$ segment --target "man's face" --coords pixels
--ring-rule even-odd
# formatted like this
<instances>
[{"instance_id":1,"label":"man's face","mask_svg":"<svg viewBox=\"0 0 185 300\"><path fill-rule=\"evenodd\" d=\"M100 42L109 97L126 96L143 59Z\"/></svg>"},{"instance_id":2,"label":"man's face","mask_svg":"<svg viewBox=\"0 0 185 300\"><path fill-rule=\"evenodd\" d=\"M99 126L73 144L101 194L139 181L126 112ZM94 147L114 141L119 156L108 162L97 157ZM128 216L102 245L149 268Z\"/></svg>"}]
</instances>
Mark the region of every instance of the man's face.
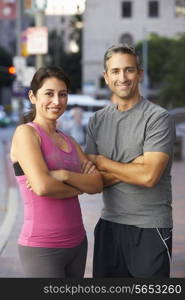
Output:
<instances>
[{"instance_id":1,"label":"man's face","mask_svg":"<svg viewBox=\"0 0 185 300\"><path fill-rule=\"evenodd\" d=\"M128 54L118 53L114 53L107 62L107 70L104 74L104 76L105 80L109 87L111 89L118 101L121 99L124 100L135 100L138 96L139 98L139 83L142 77L142 71L137 68L136 60L135 56Z\"/></svg>"}]
</instances>

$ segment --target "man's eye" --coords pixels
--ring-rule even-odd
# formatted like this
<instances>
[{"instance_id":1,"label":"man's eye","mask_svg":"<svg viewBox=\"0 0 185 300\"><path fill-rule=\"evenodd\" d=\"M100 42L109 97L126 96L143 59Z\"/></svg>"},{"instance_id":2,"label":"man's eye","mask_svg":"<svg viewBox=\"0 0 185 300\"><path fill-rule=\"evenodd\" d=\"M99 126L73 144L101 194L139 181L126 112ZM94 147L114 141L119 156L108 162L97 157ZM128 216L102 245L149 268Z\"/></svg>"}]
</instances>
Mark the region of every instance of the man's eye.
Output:
<instances>
[{"instance_id":1,"label":"man's eye","mask_svg":"<svg viewBox=\"0 0 185 300\"><path fill-rule=\"evenodd\" d=\"M111 74L112 72L112 74L116 74L120 71L116 70L112 70Z\"/></svg>"},{"instance_id":2,"label":"man's eye","mask_svg":"<svg viewBox=\"0 0 185 300\"><path fill-rule=\"evenodd\" d=\"M126 71L130 73L136 72L135 71L135 69L133 68L128 68Z\"/></svg>"}]
</instances>

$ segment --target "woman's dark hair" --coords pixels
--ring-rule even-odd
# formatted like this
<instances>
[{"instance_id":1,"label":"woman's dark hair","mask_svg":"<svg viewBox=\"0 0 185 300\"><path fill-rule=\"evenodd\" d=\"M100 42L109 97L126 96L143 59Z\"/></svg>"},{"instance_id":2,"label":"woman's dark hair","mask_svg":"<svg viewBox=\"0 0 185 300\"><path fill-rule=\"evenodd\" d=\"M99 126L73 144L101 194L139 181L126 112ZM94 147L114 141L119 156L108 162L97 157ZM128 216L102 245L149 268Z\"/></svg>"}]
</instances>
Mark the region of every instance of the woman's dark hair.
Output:
<instances>
[{"instance_id":1,"label":"woman's dark hair","mask_svg":"<svg viewBox=\"0 0 185 300\"><path fill-rule=\"evenodd\" d=\"M42 67L37 70L32 79L30 86L30 91L31 89L33 93L36 97L37 92L42 86L45 80L45 79L52 78L56 78L62 81L66 84L67 90L69 93L71 86L70 81L68 77L65 73L62 68L58 67L48 66L50 67ZM32 122L34 119L36 115L36 112L35 105L32 104L29 113L28 113L22 117L21 123L23 123Z\"/></svg>"}]
</instances>

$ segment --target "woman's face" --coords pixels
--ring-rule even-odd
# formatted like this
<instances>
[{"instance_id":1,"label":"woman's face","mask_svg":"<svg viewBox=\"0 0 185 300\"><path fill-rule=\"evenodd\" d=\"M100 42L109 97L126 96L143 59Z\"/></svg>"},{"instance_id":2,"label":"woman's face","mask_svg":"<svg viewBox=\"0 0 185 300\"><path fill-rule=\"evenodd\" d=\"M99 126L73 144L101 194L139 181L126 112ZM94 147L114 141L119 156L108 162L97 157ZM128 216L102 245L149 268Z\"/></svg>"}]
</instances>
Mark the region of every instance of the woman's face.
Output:
<instances>
[{"instance_id":1,"label":"woman's face","mask_svg":"<svg viewBox=\"0 0 185 300\"><path fill-rule=\"evenodd\" d=\"M58 79L54 77L46 79L45 80L42 86L37 92L36 97L31 90L30 92L29 90L29 97L32 104L35 104L36 108L36 117L47 118L45 119L55 120L59 118L64 112L66 108L67 104L68 94L67 87L64 81Z\"/></svg>"}]
</instances>

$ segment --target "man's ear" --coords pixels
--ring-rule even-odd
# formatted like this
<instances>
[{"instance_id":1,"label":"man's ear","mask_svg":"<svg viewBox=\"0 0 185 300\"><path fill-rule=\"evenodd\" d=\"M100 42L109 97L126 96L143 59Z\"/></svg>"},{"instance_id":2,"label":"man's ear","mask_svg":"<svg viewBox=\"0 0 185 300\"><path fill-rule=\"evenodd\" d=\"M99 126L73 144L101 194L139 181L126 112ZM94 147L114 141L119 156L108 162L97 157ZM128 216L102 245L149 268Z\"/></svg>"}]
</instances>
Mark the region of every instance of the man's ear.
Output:
<instances>
[{"instance_id":1,"label":"man's ear","mask_svg":"<svg viewBox=\"0 0 185 300\"><path fill-rule=\"evenodd\" d=\"M141 69L137 72L139 72L139 81L140 83L143 82L144 74L143 69Z\"/></svg>"},{"instance_id":2,"label":"man's ear","mask_svg":"<svg viewBox=\"0 0 185 300\"><path fill-rule=\"evenodd\" d=\"M29 90L28 95L29 98L32 104L35 104L36 100L36 97L34 95L32 90Z\"/></svg>"},{"instance_id":3,"label":"man's ear","mask_svg":"<svg viewBox=\"0 0 185 300\"><path fill-rule=\"evenodd\" d=\"M105 82L108 86L107 72L105 71L104 70L103 74L105 81Z\"/></svg>"}]
</instances>

